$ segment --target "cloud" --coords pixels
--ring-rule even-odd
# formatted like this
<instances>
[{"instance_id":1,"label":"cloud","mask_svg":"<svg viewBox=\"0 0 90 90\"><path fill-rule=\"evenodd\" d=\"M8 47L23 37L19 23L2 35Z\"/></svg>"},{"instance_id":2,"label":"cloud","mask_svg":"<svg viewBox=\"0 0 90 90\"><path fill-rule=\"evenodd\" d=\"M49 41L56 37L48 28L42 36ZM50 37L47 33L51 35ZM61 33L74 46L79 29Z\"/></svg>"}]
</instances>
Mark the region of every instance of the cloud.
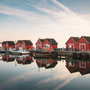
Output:
<instances>
[{"instance_id":1,"label":"cloud","mask_svg":"<svg viewBox=\"0 0 90 90\"><path fill-rule=\"evenodd\" d=\"M78 73L70 74L69 72L65 67L65 63L64 63L58 62L60 63L56 66L55 71L56 69L56 74L55 72L53 76L50 76L50 77L40 81L35 85L42 88L43 88L45 86L46 87L47 85L52 86L53 86L53 88L54 90L58 90L65 86L66 85L70 83L70 81L74 79L79 77L80 75L80 73ZM41 84L44 85L43 87L41 85ZM60 68L64 67L63 68L63 69ZM55 87L54 88L54 86L55 86Z\"/></svg>"},{"instance_id":2,"label":"cloud","mask_svg":"<svg viewBox=\"0 0 90 90\"><path fill-rule=\"evenodd\" d=\"M29 10L26 10L22 9L9 6L3 5L5 4L0 4L0 13L2 13L8 15L14 16L25 20L30 22L31 24L32 22L32 27L28 28L27 27L28 31L31 30L30 32L32 31L36 31L34 32L37 33L36 38L43 37L43 38L46 37L52 37L56 39L56 40L62 44L61 46L63 46L67 39L71 36L77 36L86 35L90 35L90 26L89 28L90 24L88 19L87 21L87 19L82 17L83 16L72 11L68 8L62 4L57 0L40 0L40 2L36 3L38 2L34 2L32 1L26 0L26 2L22 2L21 4L19 3L20 6L23 6L23 8L31 8L30 6L32 2L32 7L37 10L36 12L28 9ZM23 24L22 29L24 32L24 26ZM17 3L18 3L17 0L14 1ZM63 41L62 39L63 37Z\"/></svg>"}]
</instances>

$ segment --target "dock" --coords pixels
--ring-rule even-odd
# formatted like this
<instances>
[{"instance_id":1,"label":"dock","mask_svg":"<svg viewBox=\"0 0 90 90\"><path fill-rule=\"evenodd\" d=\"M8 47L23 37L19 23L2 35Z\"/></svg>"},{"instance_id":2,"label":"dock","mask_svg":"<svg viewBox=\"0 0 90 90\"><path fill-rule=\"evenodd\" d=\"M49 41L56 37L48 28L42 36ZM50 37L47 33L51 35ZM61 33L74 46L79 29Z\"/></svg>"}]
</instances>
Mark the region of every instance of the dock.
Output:
<instances>
[{"instance_id":1,"label":"dock","mask_svg":"<svg viewBox=\"0 0 90 90\"><path fill-rule=\"evenodd\" d=\"M55 58L66 59L70 58L69 59L81 60L85 59L83 60L89 60L90 58L90 51L54 51L50 52L46 51L41 51L35 50L33 51L34 50L30 51L27 53L17 52L5 51L1 51L0 53L6 54L17 55L25 55L23 54L27 55L27 54L35 58Z\"/></svg>"},{"instance_id":2,"label":"dock","mask_svg":"<svg viewBox=\"0 0 90 90\"><path fill-rule=\"evenodd\" d=\"M90 51L58 51L58 57L60 58L64 57L65 59L69 58L82 60L83 59L90 59Z\"/></svg>"}]
</instances>

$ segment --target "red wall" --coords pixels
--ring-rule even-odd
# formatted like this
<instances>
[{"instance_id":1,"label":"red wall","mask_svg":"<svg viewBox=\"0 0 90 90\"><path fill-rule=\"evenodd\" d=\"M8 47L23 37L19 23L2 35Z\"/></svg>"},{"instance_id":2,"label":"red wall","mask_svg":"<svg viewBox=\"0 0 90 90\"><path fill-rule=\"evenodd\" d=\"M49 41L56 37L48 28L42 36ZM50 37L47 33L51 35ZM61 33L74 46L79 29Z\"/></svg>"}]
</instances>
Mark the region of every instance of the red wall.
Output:
<instances>
[{"instance_id":1,"label":"red wall","mask_svg":"<svg viewBox=\"0 0 90 90\"><path fill-rule=\"evenodd\" d=\"M21 47L21 43L19 42L17 42L16 45L16 49L20 49L18 48Z\"/></svg>"},{"instance_id":2,"label":"red wall","mask_svg":"<svg viewBox=\"0 0 90 90\"><path fill-rule=\"evenodd\" d=\"M43 49L44 44L39 40L38 40L36 44L36 49ZM41 46L41 47L40 48L40 46Z\"/></svg>"},{"instance_id":3,"label":"red wall","mask_svg":"<svg viewBox=\"0 0 90 90\"><path fill-rule=\"evenodd\" d=\"M50 45L51 48L52 47L54 49L58 48L57 47L57 45L51 45L50 44L46 39L44 42L44 48L46 44Z\"/></svg>"},{"instance_id":4,"label":"red wall","mask_svg":"<svg viewBox=\"0 0 90 90\"><path fill-rule=\"evenodd\" d=\"M86 51L89 50L90 52L90 44L88 44L88 43L82 36L78 42L78 49L79 47L80 42L81 43L85 43L86 45Z\"/></svg>"},{"instance_id":5,"label":"red wall","mask_svg":"<svg viewBox=\"0 0 90 90\"><path fill-rule=\"evenodd\" d=\"M2 48L5 50L9 50L10 48L14 49L15 47L15 45L8 45L8 43L4 44L2 44Z\"/></svg>"},{"instance_id":6,"label":"red wall","mask_svg":"<svg viewBox=\"0 0 90 90\"><path fill-rule=\"evenodd\" d=\"M78 43L76 42L71 38L66 42L66 48L69 48L69 44L74 44L74 49L77 49L78 51Z\"/></svg>"},{"instance_id":7,"label":"red wall","mask_svg":"<svg viewBox=\"0 0 90 90\"><path fill-rule=\"evenodd\" d=\"M32 46L34 45L25 45L24 41L23 43L22 41L21 46L27 50L35 48Z\"/></svg>"}]
</instances>

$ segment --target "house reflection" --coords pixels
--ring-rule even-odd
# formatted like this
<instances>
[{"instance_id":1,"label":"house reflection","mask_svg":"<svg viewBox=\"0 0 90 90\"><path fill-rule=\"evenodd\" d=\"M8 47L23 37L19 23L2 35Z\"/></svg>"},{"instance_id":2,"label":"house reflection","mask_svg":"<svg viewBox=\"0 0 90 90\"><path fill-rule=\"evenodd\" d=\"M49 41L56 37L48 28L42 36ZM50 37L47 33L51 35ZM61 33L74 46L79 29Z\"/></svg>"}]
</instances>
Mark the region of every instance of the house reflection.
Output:
<instances>
[{"instance_id":1,"label":"house reflection","mask_svg":"<svg viewBox=\"0 0 90 90\"><path fill-rule=\"evenodd\" d=\"M45 67L44 68L46 69L55 68L55 66L59 63L55 60L47 59L36 59L36 63L39 68Z\"/></svg>"},{"instance_id":2,"label":"house reflection","mask_svg":"<svg viewBox=\"0 0 90 90\"><path fill-rule=\"evenodd\" d=\"M2 60L8 62L12 62L16 59L10 55L2 55Z\"/></svg>"},{"instance_id":3,"label":"house reflection","mask_svg":"<svg viewBox=\"0 0 90 90\"><path fill-rule=\"evenodd\" d=\"M24 64L22 65L30 64L35 61L33 59L33 58L29 56L24 55L24 56L17 57L16 60L18 64Z\"/></svg>"},{"instance_id":4,"label":"house reflection","mask_svg":"<svg viewBox=\"0 0 90 90\"><path fill-rule=\"evenodd\" d=\"M90 72L90 62L88 61L66 61L66 67L69 71L71 73L80 72L81 75L89 74Z\"/></svg>"}]
</instances>

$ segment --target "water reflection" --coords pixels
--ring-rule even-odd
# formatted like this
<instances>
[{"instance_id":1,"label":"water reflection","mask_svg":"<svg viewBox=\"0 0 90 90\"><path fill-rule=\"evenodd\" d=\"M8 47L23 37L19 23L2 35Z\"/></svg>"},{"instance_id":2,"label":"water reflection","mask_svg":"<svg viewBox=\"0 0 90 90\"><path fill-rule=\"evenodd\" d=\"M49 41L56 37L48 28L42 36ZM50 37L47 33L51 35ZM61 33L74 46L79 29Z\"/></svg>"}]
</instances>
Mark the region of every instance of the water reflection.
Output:
<instances>
[{"instance_id":1,"label":"water reflection","mask_svg":"<svg viewBox=\"0 0 90 90\"><path fill-rule=\"evenodd\" d=\"M39 69L40 68L44 67L46 69L55 68L58 63L59 62L62 60L58 59L57 60L51 59L44 59L46 58L42 59L35 59L32 57L28 55L17 56L7 55L2 55L2 58L0 60L3 60L5 62L14 62L16 59L17 64L27 65L32 63L35 62ZM65 60L66 64L66 67L70 73L73 73L80 72L81 75L89 74L90 72L90 62L88 61L73 60Z\"/></svg>"},{"instance_id":2,"label":"water reflection","mask_svg":"<svg viewBox=\"0 0 90 90\"><path fill-rule=\"evenodd\" d=\"M15 57L13 57L10 55L2 55L2 60L8 62L13 62L15 59Z\"/></svg>"},{"instance_id":3,"label":"water reflection","mask_svg":"<svg viewBox=\"0 0 90 90\"><path fill-rule=\"evenodd\" d=\"M66 61L66 67L69 71L71 73L80 72L81 75L89 74L90 72L90 62L88 61Z\"/></svg>"},{"instance_id":4,"label":"water reflection","mask_svg":"<svg viewBox=\"0 0 90 90\"><path fill-rule=\"evenodd\" d=\"M26 55L22 56L16 57L16 60L18 64L24 64L22 65L30 64L35 61L33 59L33 58L29 56L24 56Z\"/></svg>"},{"instance_id":5,"label":"water reflection","mask_svg":"<svg viewBox=\"0 0 90 90\"><path fill-rule=\"evenodd\" d=\"M36 59L36 63L39 68L44 67L46 68L44 69L55 68L55 66L59 63L55 60L47 59Z\"/></svg>"},{"instance_id":6,"label":"water reflection","mask_svg":"<svg viewBox=\"0 0 90 90\"><path fill-rule=\"evenodd\" d=\"M82 81L81 77L83 74L83 78L84 78L88 75L89 76L90 70L90 63L89 61L71 60L50 59L52 58L45 59L45 58L40 59L35 59L32 57L28 55L24 55L20 56L16 55L17 56L7 55L2 55L0 63L0 73L1 71L0 78L0 90L19 90L21 89L26 90L26 88L28 88L27 90L51 90L49 89L54 90L70 90L69 86L75 90L72 86L76 84L81 84L80 81ZM18 66L16 68L15 66L16 62ZM83 89L78 86L80 88L76 90L78 90ZM37 70L39 67L40 71ZM87 77L88 79L89 80L90 80L89 77ZM87 79L86 81L84 80L84 82L87 82ZM86 87L84 88L83 86L84 90ZM9 63L4 63L7 62ZM86 85L81 85L84 86ZM90 86L89 84L88 87ZM76 83L75 81L76 79ZM11 62L13 63L10 63ZM63 88L65 89L62 89Z\"/></svg>"}]
</instances>

